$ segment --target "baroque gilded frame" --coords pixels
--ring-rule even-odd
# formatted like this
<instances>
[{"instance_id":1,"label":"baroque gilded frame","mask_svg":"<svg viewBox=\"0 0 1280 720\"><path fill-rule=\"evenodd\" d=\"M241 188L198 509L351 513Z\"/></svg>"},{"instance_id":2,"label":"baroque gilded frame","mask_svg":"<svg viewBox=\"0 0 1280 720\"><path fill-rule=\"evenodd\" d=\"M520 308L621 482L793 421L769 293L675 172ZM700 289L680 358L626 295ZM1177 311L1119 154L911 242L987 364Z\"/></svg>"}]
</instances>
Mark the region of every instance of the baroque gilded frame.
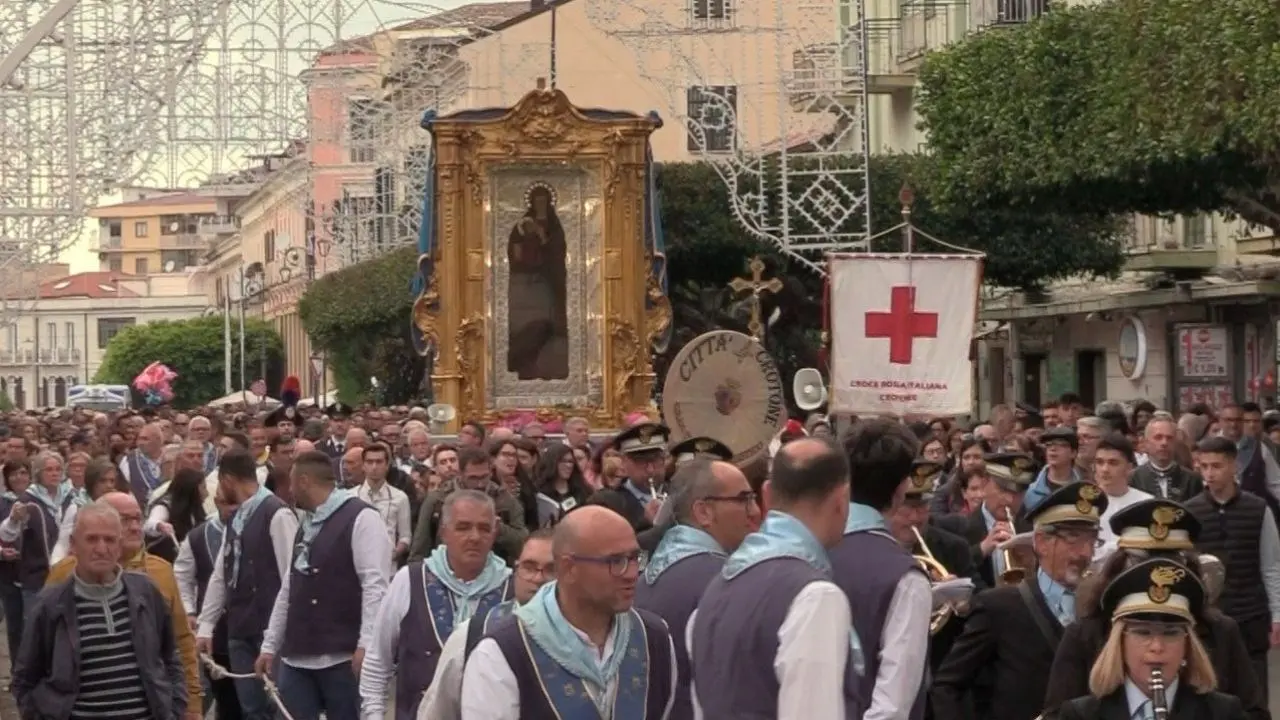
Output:
<instances>
[{"instance_id":1,"label":"baroque gilded frame","mask_svg":"<svg viewBox=\"0 0 1280 720\"><path fill-rule=\"evenodd\" d=\"M462 420L492 422L513 411L531 411L543 421L583 415L596 426L619 426L628 413L648 408L654 382L650 353L651 344L670 324L669 304L645 299L656 290L645 242L646 149L656 120L626 113L591 113L577 109L560 90L536 89L500 117L477 119L468 113L438 118L432 123L436 154L434 271L424 294L434 294L433 303L418 302L414 323L439 344L431 380L436 400L458 408L453 431ZM549 391L556 381L525 381L515 394L498 371L505 320L495 313L496 278L506 257L495 258L495 238L506 237L495 207L502 179L540 170L558 174L582 173L585 185L582 197L592 197L599 219L582 231L599 233L598 238L584 238L581 272L569 274L595 286L570 290L582 293L583 373L583 393L564 394Z\"/></svg>"}]
</instances>

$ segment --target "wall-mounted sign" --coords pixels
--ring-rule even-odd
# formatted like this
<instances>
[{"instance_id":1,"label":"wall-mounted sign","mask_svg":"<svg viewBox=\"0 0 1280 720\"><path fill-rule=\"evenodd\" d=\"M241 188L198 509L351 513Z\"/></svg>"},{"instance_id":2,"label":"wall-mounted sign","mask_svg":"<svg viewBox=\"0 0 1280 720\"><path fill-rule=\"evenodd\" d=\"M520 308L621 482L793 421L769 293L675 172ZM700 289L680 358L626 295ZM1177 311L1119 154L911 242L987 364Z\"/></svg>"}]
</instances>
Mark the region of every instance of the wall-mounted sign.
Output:
<instances>
[{"instance_id":1,"label":"wall-mounted sign","mask_svg":"<svg viewBox=\"0 0 1280 720\"><path fill-rule=\"evenodd\" d=\"M1216 325L1178 325L1175 332L1176 342L1177 368L1182 379L1193 380L1225 380L1229 378L1230 356L1229 330L1224 326Z\"/></svg>"},{"instance_id":2,"label":"wall-mounted sign","mask_svg":"<svg viewBox=\"0 0 1280 720\"><path fill-rule=\"evenodd\" d=\"M1127 380L1139 380L1145 372L1148 353L1148 345L1145 327L1141 319L1136 316L1130 316L1122 319L1119 337L1118 357L1121 372Z\"/></svg>"}]
</instances>

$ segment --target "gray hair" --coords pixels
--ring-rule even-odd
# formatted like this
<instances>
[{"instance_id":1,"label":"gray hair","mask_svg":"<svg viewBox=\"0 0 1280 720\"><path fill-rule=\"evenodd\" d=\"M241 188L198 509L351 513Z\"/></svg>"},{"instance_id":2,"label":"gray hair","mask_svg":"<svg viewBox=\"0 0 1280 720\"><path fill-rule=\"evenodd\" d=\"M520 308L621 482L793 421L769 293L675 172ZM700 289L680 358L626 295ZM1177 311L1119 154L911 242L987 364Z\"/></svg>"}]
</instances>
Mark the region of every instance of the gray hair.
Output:
<instances>
[{"instance_id":1,"label":"gray hair","mask_svg":"<svg viewBox=\"0 0 1280 720\"><path fill-rule=\"evenodd\" d=\"M1105 400L1097 404L1094 414L1096 416L1101 416L1105 414L1111 414L1116 413L1128 416L1124 405L1117 401Z\"/></svg>"},{"instance_id":2,"label":"gray hair","mask_svg":"<svg viewBox=\"0 0 1280 720\"><path fill-rule=\"evenodd\" d=\"M445 499L442 506L442 523L445 527L451 524L455 507L460 504L469 502L483 505L488 511L496 517L496 506L492 497L482 491L467 489L461 489L450 493Z\"/></svg>"},{"instance_id":3,"label":"gray hair","mask_svg":"<svg viewBox=\"0 0 1280 720\"><path fill-rule=\"evenodd\" d=\"M1144 436L1149 437L1154 426L1158 424L1166 424L1172 426L1176 433L1177 423L1168 413L1161 415L1153 415L1144 428Z\"/></svg>"},{"instance_id":4,"label":"gray hair","mask_svg":"<svg viewBox=\"0 0 1280 720\"><path fill-rule=\"evenodd\" d=\"M109 520L112 524L123 528L123 521L119 513L109 502L101 498L81 508L76 512L73 534L77 533L81 528L82 524L91 520L105 518Z\"/></svg>"},{"instance_id":5,"label":"gray hair","mask_svg":"<svg viewBox=\"0 0 1280 720\"><path fill-rule=\"evenodd\" d=\"M1097 431L1100 433L1106 433L1111 431L1110 424L1098 417L1094 416L1081 417L1077 421L1077 427L1086 427Z\"/></svg>"},{"instance_id":6,"label":"gray hair","mask_svg":"<svg viewBox=\"0 0 1280 720\"><path fill-rule=\"evenodd\" d=\"M717 478L714 473L714 461L706 458L696 458L678 469L669 482L668 498L663 507L670 507L675 520L681 524L689 524L692 520L692 511L696 502L715 494Z\"/></svg>"},{"instance_id":7,"label":"gray hair","mask_svg":"<svg viewBox=\"0 0 1280 720\"><path fill-rule=\"evenodd\" d=\"M45 450L38 453L32 461L32 467L33 473L37 476L41 474L50 461L56 462L61 467L65 466L61 456L54 452Z\"/></svg>"},{"instance_id":8,"label":"gray hair","mask_svg":"<svg viewBox=\"0 0 1280 720\"><path fill-rule=\"evenodd\" d=\"M198 425L212 429L212 424L208 417L200 415L196 415L191 417L188 424L188 431Z\"/></svg>"}]
</instances>

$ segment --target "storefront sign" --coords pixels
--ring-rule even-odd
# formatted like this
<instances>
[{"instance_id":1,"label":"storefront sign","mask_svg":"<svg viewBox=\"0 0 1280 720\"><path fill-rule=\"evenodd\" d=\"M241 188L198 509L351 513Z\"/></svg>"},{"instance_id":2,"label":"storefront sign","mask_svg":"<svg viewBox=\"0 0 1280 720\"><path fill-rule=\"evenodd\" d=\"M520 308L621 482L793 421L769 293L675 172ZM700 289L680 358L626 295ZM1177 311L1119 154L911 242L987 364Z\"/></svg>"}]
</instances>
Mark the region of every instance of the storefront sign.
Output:
<instances>
[{"instance_id":1,"label":"storefront sign","mask_svg":"<svg viewBox=\"0 0 1280 720\"><path fill-rule=\"evenodd\" d=\"M1188 380L1215 379L1229 379L1229 361L1230 349L1228 329L1224 326L1212 325L1180 325L1175 329L1179 376Z\"/></svg>"}]
</instances>

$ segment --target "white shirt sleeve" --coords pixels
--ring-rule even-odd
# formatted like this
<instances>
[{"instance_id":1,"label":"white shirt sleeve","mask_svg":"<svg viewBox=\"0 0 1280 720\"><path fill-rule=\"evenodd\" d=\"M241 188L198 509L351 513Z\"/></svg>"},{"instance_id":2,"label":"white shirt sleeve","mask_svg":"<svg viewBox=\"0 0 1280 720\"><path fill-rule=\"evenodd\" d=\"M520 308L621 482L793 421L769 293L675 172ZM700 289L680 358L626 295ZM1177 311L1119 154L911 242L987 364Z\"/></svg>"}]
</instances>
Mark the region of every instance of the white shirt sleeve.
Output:
<instances>
[{"instance_id":1,"label":"white shirt sleeve","mask_svg":"<svg viewBox=\"0 0 1280 720\"><path fill-rule=\"evenodd\" d=\"M864 715L862 720L908 720L912 708L918 697L928 657L929 630L933 599L930 582L922 573L908 572L899 580L887 611L881 641L880 662L870 706Z\"/></svg>"},{"instance_id":2,"label":"white shirt sleeve","mask_svg":"<svg viewBox=\"0 0 1280 720\"><path fill-rule=\"evenodd\" d=\"M418 720L456 720L462 716L461 699L465 661L466 640L471 620L467 619L455 627L441 651L435 673L419 707Z\"/></svg>"},{"instance_id":3,"label":"white shirt sleeve","mask_svg":"<svg viewBox=\"0 0 1280 720\"><path fill-rule=\"evenodd\" d=\"M848 599L838 586L826 581L808 583L795 597L778 632L779 645L774 661L774 670L779 683L777 718L804 718L808 720L842 720L845 716L844 686L849 655L852 620Z\"/></svg>"},{"instance_id":4,"label":"white shirt sleeve","mask_svg":"<svg viewBox=\"0 0 1280 720\"><path fill-rule=\"evenodd\" d=\"M1274 517L1268 506L1264 511L1260 536L1260 569L1268 602L1272 624L1280 623L1280 542Z\"/></svg>"},{"instance_id":5,"label":"white shirt sleeve","mask_svg":"<svg viewBox=\"0 0 1280 720\"><path fill-rule=\"evenodd\" d=\"M408 546L412 538L411 516L410 501L408 495L404 492L394 488L396 495L396 545Z\"/></svg>"},{"instance_id":6,"label":"white shirt sleeve","mask_svg":"<svg viewBox=\"0 0 1280 720\"><path fill-rule=\"evenodd\" d=\"M461 701L461 720L521 720L518 682L496 641L491 638L484 638L477 644L464 668Z\"/></svg>"},{"instance_id":7,"label":"white shirt sleeve","mask_svg":"<svg viewBox=\"0 0 1280 720\"><path fill-rule=\"evenodd\" d=\"M13 519L11 515L0 522L0 541L11 543L15 542L20 538L25 527L25 522L19 522Z\"/></svg>"},{"instance_id":8,"label":"white shirt sleeve","mask_svg":"<svg viewBox=\"0 0 1280 720\"><path fill-rule=\"evenodd\" d=\"M207 587L203 605L200 612L197 633L197 638L211 638L216 626L221 619L225 611L226 585L224 577L224 556L228 543L224 541L220 547L214 560L212 573Z\"/></svg>"},{"instance_id":9,"label":"white shirt sleeve","mask_svg":"<svg viewBox=\"0 0 1280 720\"><path fill-rule=\"evenodd\" d=\"M389 683L395 671L400 626L410 607L410 585L408 569L403 567L396 573L387 589L377 616L372 642L367 646L359 679L359 689L362 700L362 717L366 720L383 720ZM443 653L440 659L441 665L446 661Z\"/></svg>"},{"instance_id":10,"label":"white shirt sleeve","mask_svg":"<svg viewBox=\"0 0 1280 720\"><path fill-rule=\"evenodd\" d=\"M270 522L269 531L280 576L282 580L289 575L299 524L296 513L290 508L282 507L276 513Z\"/></svg>"},{"instance_id":11,"label":"white shirt sleeve","mask_svg":"<svg viewBox=\"0 0 1280 720\"><path fill-rule=\"evenodd\" d=\"M282 576L280 588L275 599L260 651L261 653L274 656L278 654L283 641L288 614L289 604L289 594L291 573L285 572Z\"/></svg>"},{"instance_id":12,"label":"white shirt sleeve","mask_svg":"<svg viewBox=\"0 0 1280 720\"><path fill-rule=\"evenodd\" d=\"M352 549L354 569L362 587L362 611L359 647L367 649L374 641L374 636L379 609L394 571L390 542L387 536L385 525L376 510L369 508L359 513L354 521L352 531Z\"/></svg>"},{"instance_id":13,"label":"white shirt sleeve","mask_svg":"<svg viewBox=\"0 0 1280 720\"><path fill-rule=\"evenodd\" d=\"M56 564L69 555L70 538L75 526L75 520L78 514L79 506L73 503L67 509L59 525L59 531L57 540L50 554L50 566ZM4 534L0 532L0 538Z\"/></svg>"},{"instance_id":14,"label":"white shirt sleeve","mask_svg":"<svg viewBox=\"0 0 1280 720\"><path fill-rule=\"evenodd\" d=\"M169 522L170 518L169 508L163 504L154 504L148 512L148 516L143 528L145 533L153 533L161 523Z\"/></svg>"},{"instance_id":15,"label":"white shirt sleeve","mask_svg":"<svg viewBox=\"0 0 1280 720\"><path fill-rule=\"evenodd\" d=\"M181 543L173 565L173 570L179 593L185 610L189 617L196 617L197 611L198 584L195 558L191 544L193 534L189 534Z\"/></svg>"}]
</instances>

